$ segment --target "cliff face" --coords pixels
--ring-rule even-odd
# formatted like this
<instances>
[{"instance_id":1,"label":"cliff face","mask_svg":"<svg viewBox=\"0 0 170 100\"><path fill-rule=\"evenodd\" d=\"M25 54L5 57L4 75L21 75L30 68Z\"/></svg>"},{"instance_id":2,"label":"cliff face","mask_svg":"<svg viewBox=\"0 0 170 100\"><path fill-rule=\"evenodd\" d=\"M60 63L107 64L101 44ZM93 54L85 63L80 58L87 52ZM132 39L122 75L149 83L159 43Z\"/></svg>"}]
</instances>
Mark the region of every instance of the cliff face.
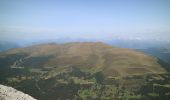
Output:
<instances>
[{"instance_id":1,"label":"cliff face","mask_svg":"<svg viewBox=\"0 0 170 100\"><path fill-rule=\"evenodd\" d=\"M0 85L0 100L37 100L32 97L26 94L24 94L24 93L17 90L11 87L3 86L5 85Z\"/></svg>"}]
</instances>

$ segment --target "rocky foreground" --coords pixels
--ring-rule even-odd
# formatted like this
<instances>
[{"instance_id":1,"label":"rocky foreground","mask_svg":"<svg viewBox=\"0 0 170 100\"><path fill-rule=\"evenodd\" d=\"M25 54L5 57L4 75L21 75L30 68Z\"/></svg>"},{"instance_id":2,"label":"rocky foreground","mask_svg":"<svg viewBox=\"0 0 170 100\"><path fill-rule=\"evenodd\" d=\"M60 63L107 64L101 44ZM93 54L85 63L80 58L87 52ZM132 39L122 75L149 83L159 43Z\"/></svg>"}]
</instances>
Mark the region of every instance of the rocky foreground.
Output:
<instances>
[{"instance_id":1,"label":"rocky foreground","mask_svg":"<svg viewBox=\"0 0 170 100\"><path fill-rule=\"evenodd\" d=\"M11 87L3 86L5 85L0 85L0 100L37 100L32 97L26 94L15 89Z\"/></svg>"}]
</instances>

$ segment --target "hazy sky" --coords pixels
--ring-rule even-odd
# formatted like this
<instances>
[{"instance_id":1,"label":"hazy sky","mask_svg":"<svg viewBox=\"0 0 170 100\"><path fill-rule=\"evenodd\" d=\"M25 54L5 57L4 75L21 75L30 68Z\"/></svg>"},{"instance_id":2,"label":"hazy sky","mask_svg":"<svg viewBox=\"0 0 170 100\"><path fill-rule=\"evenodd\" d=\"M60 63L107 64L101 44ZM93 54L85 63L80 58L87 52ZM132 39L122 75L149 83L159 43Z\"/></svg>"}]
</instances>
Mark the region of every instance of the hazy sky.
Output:
<instances>
[{"instance_id":1,"label":"hazy sky","mask_svg":"<svg viewBox=\"0 0 170 100\"><path fill-rule=\"evenodd\" d=\"M0 40L28 40L33 39L31 40L42 39L53 39L62 37L83 38L94 38L117 39L153 39L170 40L170 0L0 0Z\"/></svg>"}]
</instances>

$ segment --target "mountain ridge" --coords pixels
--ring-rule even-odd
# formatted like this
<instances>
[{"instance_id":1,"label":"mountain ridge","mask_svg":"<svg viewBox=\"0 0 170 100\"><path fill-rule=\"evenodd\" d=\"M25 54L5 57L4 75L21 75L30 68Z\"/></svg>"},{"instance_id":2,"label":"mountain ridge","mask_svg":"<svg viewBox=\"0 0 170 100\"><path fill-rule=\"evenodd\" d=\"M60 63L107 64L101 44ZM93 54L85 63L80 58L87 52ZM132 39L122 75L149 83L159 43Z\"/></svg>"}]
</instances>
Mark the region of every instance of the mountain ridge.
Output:
<instances>
[{"instance_id":1,"label":"mountain ridge","mask_svg":"<svg viewBox=\"0 0 170 100\"><path fill-rule=\"evenodd\" d=\"M122 76L130 75L134 73L137 74L152 73L163 73L166 71L157 63L157 59L153 57L144 54L130 49L120 48L110 46L101 42L72 42L74 43L56 44L44 44L32 46L24 48L21 48L10 50L6 52L0 54L2 56L16 54L22 54L27 55L23 57L25 58L19 59L23 61L19 65L28 67L43 66L41 67L59 68L59 69L65 66L66 68L71 67L75 67L96 71L94 72L101 71L105 74L113 75L116 73ZM28 62L32 62L30 61L35 62L35 65L33 64L28 64ZM45 60L37 60L38 58L43 59ZM133 73L130 72L133 71Z\"/></svg>"},{"instance_id":2,"label":"mountain ridge","mask_svg":"<svg viewBox=\"0 0 170 100\"><path fill-rule=\"evenodd\" d=\"M129 98L138 98L139 100L146 100L144 98L149 98L147 100L152 100L153 98L152 94L153 92L164 97L165 98L169 98L169 91L164 91L169 89L168 82L170 75L167 69L167 65L156 58L134 50L130 49L114 47L100 42L78 42L74 43L58 44L50 43L52 44L44 44L8 50L8 51L0 53L0 84L11 86L38 99L43 100L87 100L93 98L90 100L118 100L121 98L125 100ZM161 87L161 91L155 91L155 89L159 90ZM158 84L155 87L155 83Z\"/></svg>"}]
</instances>

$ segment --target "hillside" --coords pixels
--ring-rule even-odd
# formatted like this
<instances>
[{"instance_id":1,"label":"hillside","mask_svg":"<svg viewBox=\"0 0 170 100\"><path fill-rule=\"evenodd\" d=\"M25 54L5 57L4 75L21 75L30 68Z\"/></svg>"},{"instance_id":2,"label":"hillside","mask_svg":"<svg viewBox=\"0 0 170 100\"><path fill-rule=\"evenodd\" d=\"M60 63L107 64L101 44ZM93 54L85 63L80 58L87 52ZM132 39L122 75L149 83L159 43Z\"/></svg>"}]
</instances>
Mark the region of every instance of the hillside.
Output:
<instances>
[{"instance_id":1,"label":"hillside","mask_svg":"<svg viewBox=\"0 0 170 100\"><path fill-rule=\"evenodd\" d=\"M10 57L10 55L22 55L24 56L20 57L12 62L9 63L11 63L10 67L28 67L37 68L41 67L41 68L62 69L63 67L67 68L74 67L92 71L92 72L96 72L101 71L106 75L117 76L124 76L134 74L156 73L160 73L165 72L163 68L157 63L157 59L136 51L122 48L115 48L105 44L101 43L92 43L89 42L85 43L70 43L59 45L55 44L51 44L39 45L25 48L10 50L7 52L1 54L1 56Z\"/></svg>"},{"instance_id":2,"label":"hillside","mask_svg":"<svg viewBox=\"0 0 170 100\"><path fill-rule=\"evenodd\" d=\"M122 100L131 100L127 98L140 98L139 100L143 100L142 98L152 98L152 96L148 93L152 93L151 89L154 84L162 84L158 87L164 88L165 80L168 80L170 75L158 62L158 59L147 55L146 54L129 49L113 47L109 45L99 42L73 42L75 43L57 44L44 44L27 47L23 48L13 49L0 53L0 72L1 74L0 79L0 83L12 86L19 90L29 94L38 99L43 100L64 100L68 99L75 100L86 100L91 98L93 100L105 100L112 99L119 100L119 98L125 98ZM163 93L163 97L169 97L169 94L165 96L166 93L170 91L160 91L156 94ZM169 86L165 88L169 90Z\"/></svg>"}]
</instances>

